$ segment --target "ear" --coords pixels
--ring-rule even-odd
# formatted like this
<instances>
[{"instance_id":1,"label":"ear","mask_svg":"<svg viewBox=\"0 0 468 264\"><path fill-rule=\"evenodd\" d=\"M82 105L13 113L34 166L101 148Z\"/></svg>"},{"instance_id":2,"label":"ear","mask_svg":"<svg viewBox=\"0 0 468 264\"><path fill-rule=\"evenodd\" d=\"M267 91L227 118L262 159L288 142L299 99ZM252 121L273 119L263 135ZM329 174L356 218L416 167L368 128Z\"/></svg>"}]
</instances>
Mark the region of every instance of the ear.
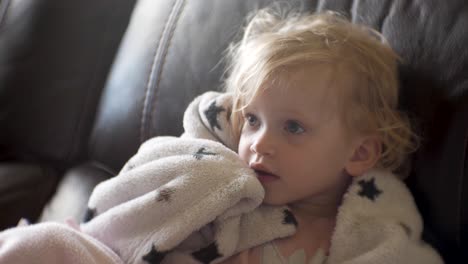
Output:
<instances>
[{"instance_id":1,"label":"ear","mask_svg":"<svg viewBox=\"0 0 468 264\"><path fill-rule=\"evenodd\" d=\"M346 162L345 169L348 174L352 176L359 176L363 174L368 170L372 168L377 163L381 156L382 147L380 138L377 136L365 136L357 141L356 145L350 159Z\"/></svg>"}]
</instances>

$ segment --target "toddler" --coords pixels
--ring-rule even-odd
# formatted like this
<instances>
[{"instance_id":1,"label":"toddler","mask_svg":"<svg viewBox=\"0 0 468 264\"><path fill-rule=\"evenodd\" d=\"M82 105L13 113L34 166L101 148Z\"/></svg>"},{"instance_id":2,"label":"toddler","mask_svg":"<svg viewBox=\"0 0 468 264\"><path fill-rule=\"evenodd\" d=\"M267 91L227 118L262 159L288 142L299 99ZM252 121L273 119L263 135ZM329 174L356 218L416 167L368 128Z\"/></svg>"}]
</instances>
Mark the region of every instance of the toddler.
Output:
<instances>
[{"instance_id":1,"label":"toddler","mask_svg":"<svg viewBox=\"0 0 468 264\"><path fill-rule=\"evenodd\" d=\"M0 233L0 263L141 264L195 264L203 263L306 264L443 263L437 253L421 240L422 222L409 191L393 172L400 168L407 155L416 148L417 138L412 131L405 116L397 110L398 98L397 63L398 57L376 32L353 24L332 13L281 18L266 10L260 10L250 22L241 41L231 48L231 64L226 82L227 93L209 92L198 97L189 105L184 116L184 134L180 137L156 137L145 142L117 176L97 185L89 200L85 224L44 223L11 229Z\"/></svg>"},{"instance_id":2,"label":"toddler","mask_svg":"<svg viewBox=\"0 0 468 264\"><path fill-rule=\"evenodd\" d=\"M398 98L397 55L387 44L379 33L367 28L353 24L336 14L330 13L290 16L285 19L268 10L261 10L250 21L240 42L230 49L230 73L226 82L226 90L234 95L234 106L231 118L239 137L238 154L254 170L265 191L264 203L271 205L288 205L298 224L297 231L293 236L275 240L243 252L224 263L308 263L305 259L322 263L342 243L334 233L344 214L340 207L350 184L372 170L394 171L401 168L407 155L416 149L418 139L412 130L405 115L397 110ZM385 194L374 178L358 181L362 188L359 195L376 204L382 199L399 199L395 194ZM360 241L350 237L348 246L356 249L355 254L368 254L372 252L372 248L358 250ZM345 263L372 263L364 256L356 255ZM398 263L427 263L421 260L402 259ZM332 256L330 263L341 263L339 257ZM435 253L431 263L438 263L439 259ZM411 232L403 223L400 230ZM385 208L380 208L382 218L385 214ZM395 197L383 198L384 195L395 195ZM393 246L387 241L388 251Z\"/></svg>"}]
</instances>

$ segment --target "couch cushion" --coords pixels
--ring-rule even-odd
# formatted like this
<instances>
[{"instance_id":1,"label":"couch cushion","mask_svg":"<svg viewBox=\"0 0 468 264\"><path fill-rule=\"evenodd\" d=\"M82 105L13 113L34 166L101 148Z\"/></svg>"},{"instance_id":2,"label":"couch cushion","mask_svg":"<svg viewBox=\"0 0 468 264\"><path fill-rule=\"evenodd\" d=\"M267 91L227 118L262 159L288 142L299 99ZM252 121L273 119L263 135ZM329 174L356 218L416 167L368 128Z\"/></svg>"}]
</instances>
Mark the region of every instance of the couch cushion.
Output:
<instances>
[{"instance_id":1,"label":"couch cushion","mask_svg":"<svg viewBox=\"0 0 468 264\"><path fill-rule=\"evenodd\" d=\"M96 110L96 106L109 69L121 38L126 27L135 0L2 0L0 6L0 145L11 150L20 156L24 153L35 156L40 160L54 160L62 163L74 161L85 154L89 134Z\"/></svg>"}]
</instances>

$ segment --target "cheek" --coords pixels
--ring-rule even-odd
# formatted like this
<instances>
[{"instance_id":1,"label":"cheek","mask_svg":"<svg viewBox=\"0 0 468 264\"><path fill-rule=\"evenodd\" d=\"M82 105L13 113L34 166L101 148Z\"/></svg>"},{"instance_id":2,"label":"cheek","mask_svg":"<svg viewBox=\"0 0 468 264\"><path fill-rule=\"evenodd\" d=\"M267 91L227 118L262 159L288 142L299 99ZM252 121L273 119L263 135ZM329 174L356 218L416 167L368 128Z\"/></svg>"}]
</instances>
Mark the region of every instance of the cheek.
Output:
<instances>
[{"instance_id":1,"label":"cheek","mask_svg":"<svg viewBox=\"0 0 468 264\"><path fill-rule=\"evenodd\" d=\"M239 141L238 152L240 158L244 161L248 163L249 161L250 150L249 149L250 145L247 139L246 138L241 136Z\"/></svg>"}]
</instances>

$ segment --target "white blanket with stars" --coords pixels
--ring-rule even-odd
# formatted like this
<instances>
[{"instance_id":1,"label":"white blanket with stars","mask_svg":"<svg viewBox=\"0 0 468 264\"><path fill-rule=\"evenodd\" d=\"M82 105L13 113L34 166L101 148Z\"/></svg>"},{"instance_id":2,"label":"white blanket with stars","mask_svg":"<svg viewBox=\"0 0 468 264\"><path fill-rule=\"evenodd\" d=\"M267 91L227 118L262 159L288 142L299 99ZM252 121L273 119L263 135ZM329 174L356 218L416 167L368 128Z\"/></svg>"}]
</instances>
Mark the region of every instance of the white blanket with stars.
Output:
<instances>
[{"instance_id":1,"label":"white blanket with stars","mask_svg":"<svg viewBox=\"0 0 468 264\"><path fill-rule=\"evenodd\" d=\"M15 228L0 233L0 264L7 263L164 263L218 263L236 253L277 238L292 235L295 231L295 220L286 207L274 207L261 205L264 192L254 173L238 157L234 151L236 144L227 118L230 114L230 95L209 92L195 99L186 111L184 118L185 133L180 137L159 137L151 139L143 144L135 156L131 158L117 176L98 185L90 198L86 223L74 228L65 224L47 223ZM421 240L422 222L412 198L405 185L392 174L382 171L373 171L355 179L346 193L338 214L327 263L443 263L438 254ZM42 254L46 248L51 254Z\"/></svg>"}]
</instances>

